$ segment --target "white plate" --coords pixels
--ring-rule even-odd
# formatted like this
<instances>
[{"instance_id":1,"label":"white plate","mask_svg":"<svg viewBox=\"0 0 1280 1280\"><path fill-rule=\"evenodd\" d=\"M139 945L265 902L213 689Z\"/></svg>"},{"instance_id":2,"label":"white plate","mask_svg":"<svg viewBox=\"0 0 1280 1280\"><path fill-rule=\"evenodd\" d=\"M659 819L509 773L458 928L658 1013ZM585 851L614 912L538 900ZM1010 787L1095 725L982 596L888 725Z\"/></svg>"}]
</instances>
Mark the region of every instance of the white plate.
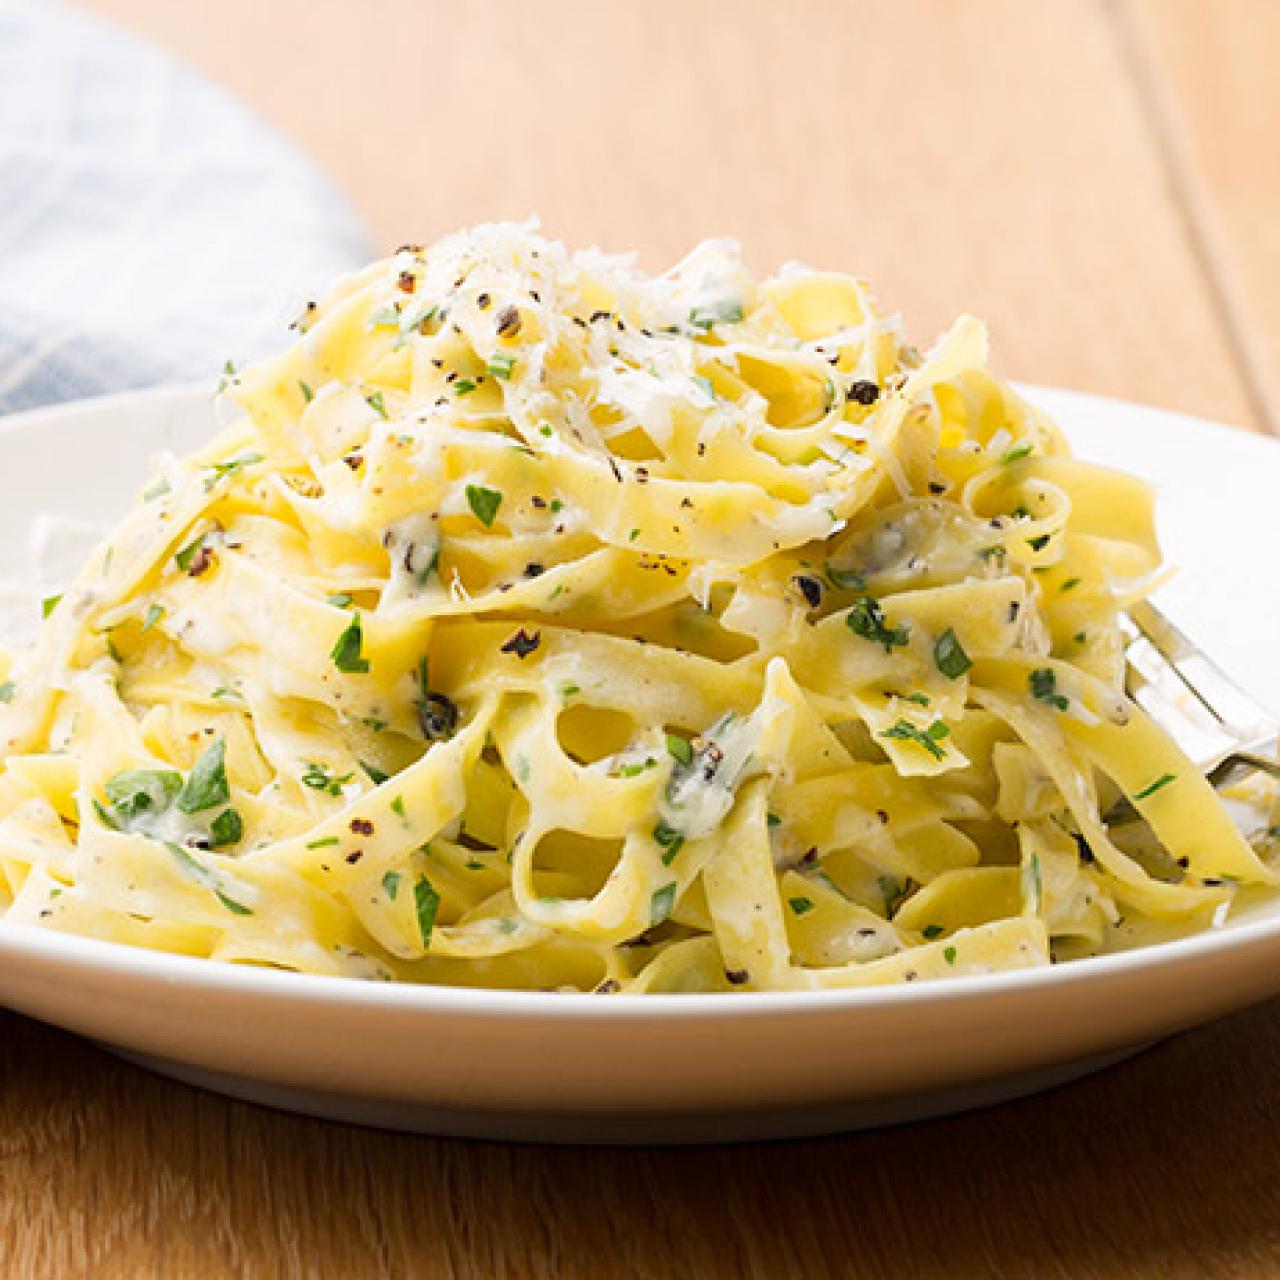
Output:
<instances>
[{"instance_id":1,"label":"white plate","mask_svg":"<svg viewBox=\"0 0 1280 1280\"><path fill-rule=\"evenodd\" d=\"M384 985L215 964L0 923L0 1003L87 1035L178 1078L276 1106L367 1123L436 1133L541 1141L701 1142L807 1135L941 1114L1030 1092L1093 1070L1148 1042L1280 992L1279 907L1190 939L1042 970L869 990L766 994L604 997ZM1162 592L1161 603L1265 701L1280 707L1280 612L1269 574L1280 553L1275 494L1280 493L1280 446L1270 441L1154 410L1061 392L1032 392L1064 425L1080 454L1133 469L1158 482L1166 547L1184 573ZM208 393L181 389L120 397L21 416L0 424L2 574L22 577L26 530L39 511L104 522L121 512L139 487L146 458L160 448L187 449L205 436L213 418Z\"/></svg>"}]
</instances>

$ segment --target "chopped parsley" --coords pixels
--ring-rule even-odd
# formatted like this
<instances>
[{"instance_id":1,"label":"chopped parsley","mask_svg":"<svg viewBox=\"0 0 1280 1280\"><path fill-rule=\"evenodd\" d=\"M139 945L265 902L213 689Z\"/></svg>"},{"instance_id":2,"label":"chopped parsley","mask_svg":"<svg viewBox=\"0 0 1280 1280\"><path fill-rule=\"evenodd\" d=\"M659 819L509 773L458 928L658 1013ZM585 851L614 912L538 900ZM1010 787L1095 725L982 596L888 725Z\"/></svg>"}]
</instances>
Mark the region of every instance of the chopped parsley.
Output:
<instances>
[{"instance_id":1,"label":"chopped parsley","mask_svg":"<svg viewBox=\"0 0 1280 1280\"><path fill-rule=\"evenodd\" d=\"M649 927L654 927L660 924L670 916L674 906L678 887L677 882L672 881L655 891L651 897L649 923Z\"/></svg>"},{"instance_id":2,"label":"chopped parsley","mask_svg":"<svg viewBox=\"0 0 1280 1280\"><path fill-rule=\"evenodd\" d=\"M1079 586L1082 580L1079 576L1075 576L1067 579L1062 582L1059 588L1060 592L1068 592Z\"/></svg>"},{"instance_id":3,"label":"chopped parsley","mask_svg":"<svg viewBox=\"0 0 1280 1280\"><path fill-rule=\"evenodd\" d=\"M141 630L145 632L149 630L157 624L165 614L165 610L162 606L153 603L147 609Z\"/></svg>"},{"instance_id":4,"label":"chopped parsley","mask_svg":"<svg viewBox=\"0 0 1280 1280\"><path fill-rule=\"evenodd\" d=\"M957 679L971 668L972 663L953 629L948 627L937 639L934 646L934 656L935 664L941 673L949 679Z\"/></svg>"},{"instance_id":5,"label":"chopped parsley","mask_svg":"<svg viewBox=\"0 0 1280 1280\"><path fill-rule=\"evenodd\" d=\"M491 527L503 500L501 492L481 486L468 484L465 491L467 500L471 510L485 527Z\"/></svg>"},{"instance_id":6,"label":"chopped parsley","mask_svg":"<svg viewBox=\"0 0 1280 1280\"><path fill-rule=\"evenodd\" d=\"M6 680L0 684L0 703L11 703L16 693L16 684L11 680Z\"/></svg>"},{"instance_id":7,"label":"chopped parsley","mask_svg":"<svg viewBox=\"0 0 1280 1280\"><path fill-rule=\"evenodd\" d=\"M1132 796L1134 800L1138 801L1146 799L1176 780L1173 774L1165 773Z\"/></svg>"},{"instance_id":8,"label":"chopped parsley","mask_svg":"<svg viewBox=\"0 0 1280 1280\"><path fill-rule=\"evenodd\" d=\"M944 961L949 965L954 965L957 958L957 951L955 946L947 946L943 952Z\"/></svg>"},{"instance_id":9,"label":"chopped parsley","mask_svg":"<svg viewBox=\"0 0 1280 1280\"><path fill-rule=\"evenodd\" d=\"M1028 546L1034 551L1040 551L1050 542L1050 534L1043 534L1026 539Z\"/></svg>"},{"instance_id":10,"label":"chopped parsley","mask_svg":"<svg viewBox=\"0 0 1280 1280\"><path fill-rule=\"evenodd\" d=\"M339 671L350 674L363 674L370 670L369 661L362 655L362 627L360 614L356 611L347 627L337 639L331 652L331 659Z\"/></svg>"},{"instance_id":11,"label":"chopped parsley","mask_svg":"<svg viewBox=\"0 0 1280 1280\"><path fill-rule=\"evenodd\" d=\"M766 818L768 828L775 828L781 825L783 820L777 813L771 811L767 813Z\"/></svg>"},{"instance_id":12,"label":"chopped parsley","mask_svg":"<svg viewBox=\"0 0 1280 1280\"><path fill-rule=\"evenodd\" d=\"M466 396L476 390L477 384L474 380L466 378L458 378L452 385L455 396L460 397Z\"/></svg>"},{"instance_id":13,"label":"chopped parsley","mask_svg":"<svg viewBox=\"0 0 1280 1280\"><path fill-rule=\"evenodd\" d=\"M227 895L222 887L222 882L216 874L181 846L166 840L166 847L186 877L205 888L209 889L228 910L237 915L254 915L251 909Z\"/></svg>"},{"instance_id":14,"label":"chopped parsley","mask_svg":"<svg viewBox=\"0 0 1280 1280\"><path fill-rule=\"evenodd\" d=\"M175 554L175 562L180 570L190 574L198 562L197 557L205 558L199 554L204 551L206 547L207 533L202 533Z\"/></svg>"},{"instance_id":15,"label":"chopped parsley","mask_svg":"<svg viewBox=\"0 0 1280 1280\"><path fill-rule=\"evenodd\" d=\"M814 909L815 905L814 901L804 896L796 896L788 898L788 903L791 909L797 916L801 916Z\"/></svg>"},{"instance_id":16,"label":"chopped parsley","mask_svg":"<svg viewBox=\"0 0 1280 1280\"><path fill-rule=\"evenodd\" d=\"M865 577L857 571L839 568L831 565L826 565L826 576L834 588L842 590L864 591L866 586Z\"/></svg>"},{"instance_id":17,"label":"chopped parsley","mask_svg":"<svg viewBox=\"0 0 1280 1280\"><path fill-rule=\"evenodd\" d=\"M651 756L642 761L625 763L620 766L618 772L621 778L633 778L657 766L657 759Z\"/></svg>"},{"instance_id":18,"label":"chopped parsley","mask_svg":"<svg viewBox=\"0 0 1280 1280\"><path fill-rule=\"evenodd\" d=\"M1052 668L1038 668L1029 673L1029 685L1033 697L1050 705L1061 711L1066 711L1069 706L1068 698L1056 691L1056 677Z\"/></svg>"},{"instance_id":19,"label":"chopped parsley","mask_svg":"<svg viewBox=\"0 0 1280 1280\"><path fill-rule=\"evenodd\" d=\"M883 731L880 736L890 739L914 742L926 750L936 759L942 759L945 751L938 744L940 740L948 736L950 729L943 721L934 721L927 729L923 731L905 719L901 719L888 729Z\"/></svg>"},{"instance_id":20,"label":"chopped parsley","mask_svg":"<svg viewBox=\"0 0 1280 1280\"><path fill-rule=\"evenodd\" d=\"M47 619L63 598L62 594L57 594L43 599L42 604L42 618Z\"/></svg>"},{"instance_id":21,"label":"chopped parsley","mask_svg":"<svg viewBox=\"0 0 1280 1280\"><path fill-rule=\"evenodd\" d=\"M256 451L250 451L223 462L214 464L209 469L209 474L205 477L204 486L206 491L212 488L221 480L240 471L245 467L263 461L263 455Z\"/></svg>"},{"instance_id":22,"label":"chopped parsley","mask_svg":"<svg viewBox=\"0 0 1280 1280\"><path fill-rule=\"evenodd\" d=\"M314 391L306 381L299 379L298 386L303 397L304 403L310 403L314 397Z\"/></svg>"},{"instance_id":23,"label":"chopped parsley","mask_svg":"<svg viewBox=\"0 0 1280 1280\"><path fill-rule=\"evenodd\" d=\"M187 779L175 801L176 806L182 813L193 814L228 802L230 794L225 768L225 738L219 738L197 759Z\"/></svg>"},{"instance_id":24,"label":"chopped parsley","mask_svg":"<svg viewBox=\"0 0 1280 1280\"><path fill-rule=\"evenodd\" d=\"M421 875L414 883L414 902L417 919L424 950L429 949L430 941L435 924L440 902L440 897L426 877Z\"/></svg>"},{"instance_id":25,"label":"chopped parsley","mask_svg":"<svg viewBox=\"0 0 1280 1280\"><path fill-rule=\"evenodd\" d=\"M507 380L511 378L515 360L513 355L502 353L497 353L490 358L486 366L487 372L496 379Z\"/></svg>"},{"instance_id":26,"label":"chopped parsley","mask_svg":"<svg viewBox=\"0 0 1280 1280\"><path fill-rule=\"evenodd\" d=\"M217 390L218 395L224 394L227 390L229 386L233 384L237 377L237 372L234 363L230 358L224 361L220 379Z\"/></svg>"},{"instance_id":27,"label":"chopped parsley","mask_svg":"<svg viewBox=\"0 0 1280 1280\"><path fill-rule=\"evenodd\" d=\"M174 770L128 770L117 774L107 780L104 789L114 812L114 820L107 824L120 829L131 830L138 819L156 816L167 811L183 787L182 776Z\"/></svg>"},{"instance_id":28,"label":"chopped parsley","mask_svg":"<svg viewBox=\"0 0 1280 1280\"><path fill-rule=\"evenodd\" d=\"M215 849L238 843L243 838L243 822L240 814L233 808L227 808L213 820L209 827L210 846Z\"/></svg>"},{"instance_id":29,"label":"chopped parsley","mask_svg":"<svg viewBox=\"0 0 1280 1280\"><path fill-rule=\"evenodd\" d=\"M882 644L887 654L893 647L908 645L911 628L906 624L896 627L887 627L881 605L874 597L864 596L854 601L846 615L846 624L853 633L872 642Z\"/></svg>"},{"instance_id":30,"label":"chopped parsley","mask_svg":"<svg viewBox=\"0 0 1280 1280\"><path fill-rule=\"evenodd\" d=\"M713 383L708 377L701 375L692 375L691 380L704 394L710 400L716 400L716 394Z\"/></svg>"},{"instance_id":31,"label":"chopped parsley","mask_svg":"<svg viewBox=\"0 0 1280 1280\"><path fill-rule=\"evenodd\" d=\"M685 841L684 835L678 831L660 822L653 830L653 838L664 851L662 855L662 861L664 865L671 865Z\"/></svg>"},{"instance_id":32,"label":"chopped parsley","mask_svg":"<svg viewBox=\"0 0 1280 1280\"><path fill-rule=\"evenodd\" d=\"M1032 854L1028 864L1025 869L1025 876L1034 894L1035 911L1039 911L1043 903L1043 890L1041 864L1037 854Z\"/></svg>"},{"instance_id":33,"label":"chopped parsley","mask_svg":"<svg viewBox=\"0 0 1280 1280\"><path fill-rule=\"evenodd\" d=\"M303 761L304 769L299 780L308 788L324 792L335 797L340 797L344 785L352 781L354 773L338 776L321 763L313 761Z\"/></svg>"},{"instance_id":34,"label":"chopped parsley","mask_svg":"<svg viewBox=\"0 0 1280 1280\"><path fill-rule=\"evenodd\" d=\"M362 760L359 763L362 770L375 785L380 785L389 779L390 775L385 772L376 766Z\"/></svg>"},{"instance_id":35,"label":"chopped parsley","mask_svg":"<svg viewBox=\"0 0 1280 1280\"><path fill-rule=\"evenodd\" d=\"M929 924L924 927L922 931L922 937L926 940L933 940L943 935L946 932L943 926L936 924Z\"/></svg>"},{"instance_id":36,"label":"chopped parsley","mask_svg":"<svg viewBox=\"0 0 1280 1280\"><path fill-rule=\"evenodd\" d=\"M380 390L371 393L367 393L364 397L366 401L382 419L386 420L389 416L385 404L383 392Z\"/></svg>"},{"instance_id":37,"label":"chopped parsley","mask_svg":"<svg viewBox=\"0 0 1280 1280\"><path fill-rule=\"evenodd\" d=\"M382 878L382 887L388 899L395 901L398 894L401 878L401 874L396 871L387 871Z\"/></svg>"},{"instance_id":38,"label":"chopped parsley","mask_svg":"<svg viewBox=\"0 0 1280 1280\"><path fill-rule=\"evenodd\" d=\"M326 603L333 607L345 609L350 607L353 603L353 597L348 593L335 593L327 598Z\"/></svg>"},{"instance_id":39,"label":"chopped parsley","mask_svg":"<svg viewBox=\"0 0 1280 1280\"><path fill-rule=\"evenodd\" d=\"M1033 452L1035 445L1031 442L1024 442L1008 448L1000 455L998 460L1000 464L1008 465L1026 458Z\"/></svg>"},{"instance_id":40,"label":"chopped parsley","mask_svg":"<svg viewBox=\"0 0 1280 1280\"><path fill-rule=\"evenodd\" d=\"M690 310L687 321L691 327L707 332L718 323L740 323L744 317L743 305L735 301L726 301L714 306L697 306Z\"/></svg>"},{"instance_id":41,"label":"chopped parsley","mask_svg":"<svg viewBox=\"0 0 1280 1280\"><path fill-rule=\"evenodd\" d=\"M693 751L691 743L682 736L668 733L666 737L666 744L669 754L681 764L687 766L691 764L693 757Z\"/></svg>"},{"instance_id":42,"label":"chopped parsley","mask_svg":"<svg viewBox=\"0 0 1280 1280\"><path fill-rule=\"evenodd\" d=\"M316 839L309 842L304 847L309 850L317 850L322 848L338 846L341 842L339 838L335 836L331 836Z\"/></svg>"},{"instance_id":43,"label":"chopped parsley","mask_svg":"<svg viewBox=\"0 0 1280 1280\"><path fill-rule=\"evenodd\" d=\"M389 806L392 812L402 819L406 819L406 808L403 796L397 794L390 802Z\"/></svg>"}]
</instances>

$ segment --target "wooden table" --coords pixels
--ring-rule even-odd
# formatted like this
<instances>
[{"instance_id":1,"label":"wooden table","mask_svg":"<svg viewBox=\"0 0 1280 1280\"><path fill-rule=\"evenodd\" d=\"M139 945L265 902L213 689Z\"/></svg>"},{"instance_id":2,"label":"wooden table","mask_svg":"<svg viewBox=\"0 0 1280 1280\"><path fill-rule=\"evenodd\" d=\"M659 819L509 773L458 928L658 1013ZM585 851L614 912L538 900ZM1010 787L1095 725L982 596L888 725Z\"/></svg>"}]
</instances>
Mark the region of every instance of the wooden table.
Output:
<instances>
[{"instance_id":1,"label":"wooden table","mask_svg":"<svg viewBox=\"0 0 1280 1280\"><path fill-rule=\"evenodd\" d=\"M656 267L705 234L736 234L761 270L792 257L864 271L926 339L960 308L991 318L998 367L1012 376L1126 396L1270 431L1280 425L1280 76L1280 7L1271 0L899 0L842 4L661 0L625 5L562 0L461 5L439 0L228 0L196 7L159 0L92 0L95 7L154 35L228 83L313 153L348 190L383 246L429 238L468 221L540 211L548 229L572 242L636 248ZM1280 1274L1280 1003L1175 1039L1104 1075L1031 1100L964 1117L826 1141L706 1151L539 1150L403 1137L272 1114L155 1079L61 1033L0 1014L0 1275L207 1276L648 1277L1274 1277Z\"/></svg>"}]
</instances>

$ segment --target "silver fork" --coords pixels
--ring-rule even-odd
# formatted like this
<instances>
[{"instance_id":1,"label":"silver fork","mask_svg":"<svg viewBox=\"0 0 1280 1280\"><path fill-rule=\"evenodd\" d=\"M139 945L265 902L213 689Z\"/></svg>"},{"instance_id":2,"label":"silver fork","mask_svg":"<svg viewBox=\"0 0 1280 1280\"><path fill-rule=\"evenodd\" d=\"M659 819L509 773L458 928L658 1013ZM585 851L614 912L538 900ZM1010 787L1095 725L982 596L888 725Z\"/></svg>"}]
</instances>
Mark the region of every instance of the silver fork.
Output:
<instances>
[{"instance_id":1,"label":"silver fork","mask_svg":"<svg viewBox=\"0 0 1280 1280\"><path fill-rule=\"evenodd\" d=\"M1149 601L1131 605L1122 625L1129 639L1126 654L1126 691L1203 770L1214 789L1222 789L1258 771L1280 779L1280 764L1277 760L1277 724L1273 715L1261 706ZM1137 816L1130 802L1122 799L1104 815L1109 823Z\"/></svg>"}]
</instances>

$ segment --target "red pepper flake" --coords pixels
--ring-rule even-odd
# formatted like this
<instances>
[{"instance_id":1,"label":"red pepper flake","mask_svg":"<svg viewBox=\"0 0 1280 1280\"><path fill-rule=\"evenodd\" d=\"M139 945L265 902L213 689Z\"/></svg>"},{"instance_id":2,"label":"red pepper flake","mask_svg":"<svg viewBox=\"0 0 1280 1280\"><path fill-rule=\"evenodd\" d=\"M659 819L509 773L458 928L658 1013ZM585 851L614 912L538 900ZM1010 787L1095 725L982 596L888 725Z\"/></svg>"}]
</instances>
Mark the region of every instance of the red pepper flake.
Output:
<instances>
[{"instance_id":1,"label":"red pepper flake","mask_svg":"<svg viewBox=\"0 0 1280 1280\"><path fill-rule=\"evenodd\" d=\"M370 820L358 817L351 820L349 826L351 831L356 834L361 835L370 836L374 834L374 824Z\"/></svg>"},{"instance_id":2,"label":"red pepper flake","mask_svg":"<svg viewBox=\"0 0 1280 1280\"><path fill-rule=\"evenodd\" d=\"M540 632L529 633L525 628L519 628L501 647L502 653L514 653L519 659L524 659L536 650L540 643Z\"/></svg>"},{"instance_id":3,"label":"red pepper flake","mask_svg":"<svg viewBox=\"0 0 1280 1280\"><path fill-rule=\"evenodd\" d=\"M849 398L864 406L869 406L875 403L880 394L880 388L875 382L868 380L859 380L852 383L848 392Z\"/></svg>"},{"instance_id":4,"label":"red pepper flake","mask_svg":"<svg viewBox=\"0 0 1280 1280\"><path fill-rule=\"evenodd\" d=\"M477 296L476 303L479 310L486 310L491 304L491 296L486 292L482 292Z\"/></svg>"},{"instance_id":5,"label":"red pepper flake","mask_svg":"<svg viewBox=\"0 0 1280 1280\"><path fill-rule=\"evenodd\" d=\"M416 278L412 272L408 270L402 270L397 279L397 285L400 290L407 294L411 294L415 291L416 285Z\"/></svg>"},{"instance_id":6,"label":"red pepper flake","mask_svg":"<svg viewBox=\"0 0 1280 1280\"><path fill-rule=\"evenodd\" d=\"M363 855L363 850L354 850L345 855L345 860L349 865L354 865L362 859Z\"/></svg>"}]
</instances>

